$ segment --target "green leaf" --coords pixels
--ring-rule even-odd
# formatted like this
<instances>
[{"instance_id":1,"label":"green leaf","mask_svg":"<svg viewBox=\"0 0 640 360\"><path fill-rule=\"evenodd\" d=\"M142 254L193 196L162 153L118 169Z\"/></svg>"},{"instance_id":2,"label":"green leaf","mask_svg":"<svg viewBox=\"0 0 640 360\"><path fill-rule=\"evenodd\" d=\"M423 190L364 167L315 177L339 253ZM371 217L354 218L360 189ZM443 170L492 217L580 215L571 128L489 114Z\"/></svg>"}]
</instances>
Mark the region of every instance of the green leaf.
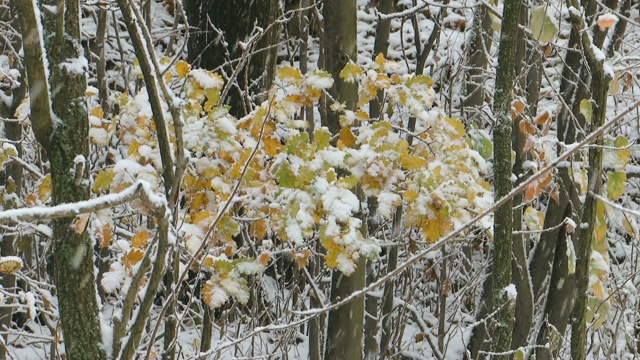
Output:
<instances>
[{"instance_id":1,"label":"green leaf","mask_svg":"<svg viewBox=\"0 0 640 360\"><path fill-rule=\"evenodd\" d=\"M328 147L329 147L331 139L331 134L324 128L319 128L314 132L314 136L313 138L316 145L316 149L318 150L322 150Z\"/></svg>"},{"instance_id":2,"label":"green leaf","mask_svg":"<svg viewBox=\"0 0 640 360\"><path fill-rule=\"evenodd\" d=\"M279 186L286 188L295 188L295 175L291 169L290 170L289 164L285 162L280 164L275 170L275 175L278 182Z\"/></svg>"},{"instance_id":3,"label":"green leaf","mask_svg":"<svg viewBox=\"0 0 640 360\"><path fill-rule=\"evenodd\" d=\"M580 103L579 110L580 108L580 113L584 116L587 123L591 123L592 119L593 110L591 101L588 99L582 99Z\"/></svg>"},{"instance_id":4,"label":"green leaf","mask_svg":"<svg viewBox=\"0 0 640 360\"><path fill-rule=\"evenodd\" d=\"M208 90L207 88L205 95L207 100L206 101L204 105L204 110L208 112L212 110L219 103L220 97L220 90L216 88L209 88Z\"/></svg>"},{"instance_id":5,"label":"green leaf","mask_svg":"<svg viewBox=\"0 0 640 360\"><path fill-rule=\"evenodd\" d=\"M287 153L293 155L299 155L305 147L309 142L309 134L306 132L302 132L292 138L289 143L287 149Z\"/></svg>"},{"instance_id":6,"label":"green leaf","mask_svg":"<svg viewBox=\"0 0 640 360\"><path fill-rule=\"evenodd\" d=\"M546 10L546 5L542 5L535 8L531 11L531 15L530 28L533 34L533 37L539 41L545 43L553 40L558 32L558 28L553 19L549 15Z\"/></svg>"},{"instance_id":7,"label":"green leaf","mask_svg":"<svg viewBox=\"0 0 640 360\"><path fill-rule=\"evenodd\" d=\"M514 354L513 356L513 360L524 360L525 358L525 351L522 349L517 349Z\"/></svg>"},{"instance_id":8,"label":"green leaf","mask_svg":"<svg viewBox=\"0 0 640 360\"><path fill-rule=\"evenodd\" d=\"M528 229L534 231L538 231L542 230L543 226L544 218L544 213L535 209L535 208L530 206L525 210L524 215L524 220L526 225Z\"/></svg>"},{"instance_id":9,"label":"green leaf","mask_svg":"<svg viewBox=\"0 0 640 360\"><path fill-rule=\"evenodd\" d=\"M611 200L616 200L620 198L624 194L625 190L625 185L627 178L626 173L622 172L607 172L607 197Z\"/></svg>"},{"instance_id":10,"label":"green leaf","mask_svg":"<svg viewBox=\"0 0 640 360\"><path fill-rule=\"evenodd\" d=\"M477 151L484 159L488 159L492 156L493 148L493 143L491 137L487 132L483 130L479 130L476 124L472 124L468 133L471 140L471 145L473 149Z\"/></svg>"},{"instance_id":11,"label":"green leaf","mask_svg":"<svg viewBox=\"0 0 640 360\"><path fill-rule=\"evenodd\" d=\"M628 147L629 143L627 139L624 136L620 135L614 140L614 144L618 149L616 153L620 160L621 164L626 165L627 165L629 160L631 156L631 151Z\"/></svg>"},{"instance_id":12,"label":"green leaf","mask_svg":"<svg viewBox=\"0 0 640 360\"><path fill-rule=\"evenodd\" d=\"M605 216L606 211L604 203L602 201L598 201L596 207L596 220L595 224L594 233L593 250L605 254L607 251L607 242L606 240L607 224Z\"/></svg>"},{"instance_id":13,"label":"green leaf","mask_svg":"<svg viewBox=\"0 0 640 360\"><path fill-rule=\"evenodd\" d=\"M411 87L415 85L427 85L428 87L432 87L434 83L433 79L430 76L426 75L416 75L418 76L414 76L406 82L406 87Z\"/></svg>"},{"instance_id":14,"label":"green leaf","mask_svg":"<svg viewBox=\"0 0 640 360\"><path fill-rule=\"evenodd\" d=\"M590 296L588 300L587 307L587 311L586 318L587 322L591 322L591 329L596 330L603 325L607 317L607 315L610 309L610 305L608 301L604 301L592 296Z\"/></svg>"},{"instance_id":15,"label":"green leaf","mask_svg":"<svg viewBox=\"0 0 640 360\"><path fill-rule=\"evenodd\" d=\"M350 189L354 188L357 184L359 180L356 176L351 175L340 179L336 182L336 186L346 189Z\"/></svg>"}]
</instances>

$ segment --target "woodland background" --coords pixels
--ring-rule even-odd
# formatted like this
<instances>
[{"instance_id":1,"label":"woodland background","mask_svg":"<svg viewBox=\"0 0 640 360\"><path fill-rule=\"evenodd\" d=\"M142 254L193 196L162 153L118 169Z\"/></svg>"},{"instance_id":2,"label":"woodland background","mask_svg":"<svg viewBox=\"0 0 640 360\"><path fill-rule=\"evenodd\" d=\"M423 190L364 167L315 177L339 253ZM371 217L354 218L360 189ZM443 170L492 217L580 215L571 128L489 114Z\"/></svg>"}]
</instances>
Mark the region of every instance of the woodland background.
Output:
<instances>
[{"instance_id":1,"label":"woodland background","mask_svg":"<svg viewBox=\"0 0 640 360\"><path fill-rule=\"evenodd\" d=\"M377 0L188 0L1 0L0 5L0 195L0 281L0 359L202 358L239 359L478 359L635 358L639 355L640 311L638 300L638 180L639 3L634 0Z\"/></svg>"}]
</instances>

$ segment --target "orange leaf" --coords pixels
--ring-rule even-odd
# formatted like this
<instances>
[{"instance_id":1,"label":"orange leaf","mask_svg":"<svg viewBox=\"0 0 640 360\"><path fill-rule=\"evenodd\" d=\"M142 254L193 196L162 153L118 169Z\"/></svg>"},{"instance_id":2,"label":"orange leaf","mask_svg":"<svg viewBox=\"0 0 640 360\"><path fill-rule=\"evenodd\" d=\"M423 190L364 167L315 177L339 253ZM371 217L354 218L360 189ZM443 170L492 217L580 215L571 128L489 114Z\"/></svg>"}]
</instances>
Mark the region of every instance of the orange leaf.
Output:
<instances>
[{"instance_id":1,"label":"orange leaf","mask_svg":"<svg viewBox=\"0 0 640 360\"><path fill-rule=\"evenodd\" d=\"M546 123L550 118L550 115L548 111L545 111L535 119L534 122L537 125L542 125Z\"/></svg>"},{"instance_id":2,"label":"orange leaf","mask_svg":"<svg viewBox=\"0 0 640 360\"><path fill-rule=\"evenodd\" d=\"M132 241L132 247L137 248L143 248L147 243L150 237L150 234L148 230L143 230L139 232L132 238L131 243Z\"/></svg>"},{"instance_id":3,"label":"orange leaf","mask_svg":"<svg viewBox=\"0 0 640 360\"><path fill-rule=\"evenodd\" d=\"M524 134L529 135L533 135L535 132L535 127L525 120L521 120L519 123L519 130Z\"/></svg>"},{"instance_id":4,"label":"orange leaf","mask_svg":"<svg viewBox=\"0 0 640 360\"><path fill-rule=\"evenodd\" d=\"M611 14L603 14L605 15L601 15L598 19L597 24L600 28L602 30L606 29L616 24L618 20L618 19L615 15Z\"/></svg>"},{"instance_id":5,"label":"orange leaf","mask_svg":"<svg viewBox=\"0 0 640 360\"><path fill-rule=\"evenodd\" d=\"M143 257L144 253L142 250L136 249L132 249L122 257L122 261L126 267L130 269L131 268L137 264Z\"/></svg>"},{"instance_id":6,"label":"orange leaf","mask_svg":"<svg viewBox=\"0 0 640 360\"><path fill-rule=\"evenodd\" d=\"M259 255L258 260L262 265L266 267L271 260L271 257L269 253L261 253L263 254Z\"/></svg>"},{"instance_id":7,"label":"orange leaf","mask_svg":"<svg viewBox=\"0 0 640 360\"><path fill-rule=\"evenodd\" d=\"M99 240L99 247L102 248L107 248L110 244L110 243L113 238L114 234L113 229L111 224L106 224L105 226L100 229L99 230L97 235Z\"/></svg>"},{"instance_id":8,"label":"orange leaf","mask_svg":"<svg viewBox=\"0 0 640 360\"><path fill-rule=\"evenodd\" d=\"M309 250L303 250L305 251L297 252L292 252L291 254L294 258L295 261L298 268L302 268L306 266L308 263L310 256L311 258L312 252Z\"/></svg>"},{"instance_id":9,"label":"orange leaf","mask_svg":"<svg viewBox=\"0 0 640 360\"><path fill-rule=\"evenodd\" d=\"M520 116L525 113L524 112L525 107L524 103L518 100L512 104L511 114L513 119L514 119Z\"/></svg>"}]
</instances>

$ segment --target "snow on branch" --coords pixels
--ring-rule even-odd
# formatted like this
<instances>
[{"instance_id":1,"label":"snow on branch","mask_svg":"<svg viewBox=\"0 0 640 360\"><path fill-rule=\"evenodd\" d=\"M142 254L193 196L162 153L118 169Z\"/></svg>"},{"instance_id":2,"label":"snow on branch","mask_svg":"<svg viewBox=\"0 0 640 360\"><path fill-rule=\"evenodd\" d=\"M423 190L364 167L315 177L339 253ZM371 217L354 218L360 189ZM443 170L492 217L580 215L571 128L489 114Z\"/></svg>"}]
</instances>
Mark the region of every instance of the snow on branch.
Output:
<instances>
[{"instance_id":1,"label":"snow on branch","mask_svg":"<svg viewBox=\"0 0 640 360\"><path fill-rule=\"evenodd\" d=\"M136 199L140 199L146 207L154 210L160 216L164 216L167 203L164 197L154 194L149 183L145 181L138 181L133 185L121 192L116 194L111 194L88 200L75 203L62 204L51 207L40 207L13 209L0 212L0 224L5 224L15 222L29 222L74 216L85 213L94 212L126 203Z\"/></svg>"}]
</instances>

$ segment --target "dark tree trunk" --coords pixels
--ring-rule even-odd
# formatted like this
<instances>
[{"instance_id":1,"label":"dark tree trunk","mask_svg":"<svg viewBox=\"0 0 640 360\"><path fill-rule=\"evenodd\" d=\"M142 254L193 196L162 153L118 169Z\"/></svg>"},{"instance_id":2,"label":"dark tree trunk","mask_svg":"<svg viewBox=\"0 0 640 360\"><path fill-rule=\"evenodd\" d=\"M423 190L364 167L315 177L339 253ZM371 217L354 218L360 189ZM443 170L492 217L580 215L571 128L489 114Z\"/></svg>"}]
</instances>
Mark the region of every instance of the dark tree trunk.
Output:
<instances>
[{"instance_id":1,"label":"dark tree trunk","mask_svg":"<svg viewBox=\"0 0 640 360\"><path fill-rule=\"evenodd\" d=\"M228 78L237 70L237 77L227 99L224 99L225 103L231 106L231 113L237 116L242 116L250 112L249 103L266 99L261 94L268 90L273 81L277 57L277 46L280 35L280 25L276 25L274 20L281 14L280 0L232 0L228 1L210 0L191 0L183 2L190 25L199 29L190 35L188 43L188 61L196 66L224 73ZM267 31L253 48L245 49L241 44L247 42L257 27ZM249 50L249 56L245 58L248 62L241 60Z\"/></svg>"},{"instance_id":2,"label":"dark tree trunk","mask_svg":"<svg viewBox=\"0 0 640 360\"><path fill-rule=\"evenodd\" d=\"M472 358L484 358L480 351L506 352L510 349L514 319L515 300L506 289L511 282L513 214L512 199L496 210L494 220L494 236L490 272L487 278L479 312L481 319L491 313L496 313L475 329L470 346ZM515 79L515 59L517 32L511 31L518 28L521 0L505 0L500 44L499 49L497 74L493 110L496 121L493 137L494 147L494 198L498 200L509 194L512 189L511 174L512 126L511 111L512 91ZM508 359L508 356L495 356L494 359Z\"/></svg>"}]
</instances>

